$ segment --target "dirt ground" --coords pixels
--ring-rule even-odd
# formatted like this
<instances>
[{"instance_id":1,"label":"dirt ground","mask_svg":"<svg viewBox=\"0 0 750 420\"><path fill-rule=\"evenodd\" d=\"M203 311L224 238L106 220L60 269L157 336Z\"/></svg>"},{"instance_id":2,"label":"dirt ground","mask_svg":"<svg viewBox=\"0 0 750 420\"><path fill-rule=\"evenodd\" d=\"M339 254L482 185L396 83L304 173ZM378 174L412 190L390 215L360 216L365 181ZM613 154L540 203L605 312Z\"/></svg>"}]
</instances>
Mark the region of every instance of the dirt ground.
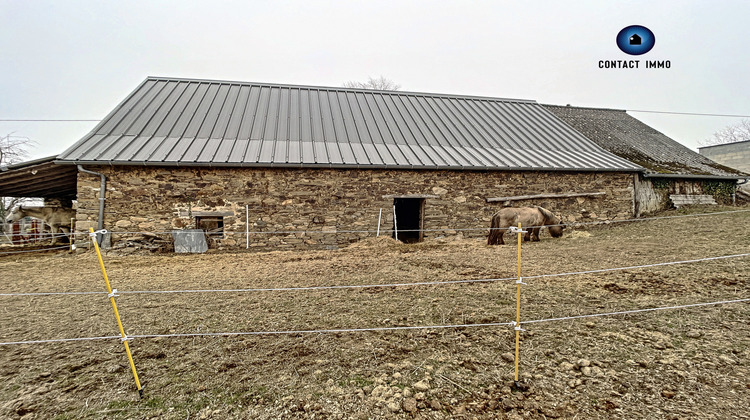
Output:
<instances>
[{"instance_id":1,"label":"dirt ground","mask_svg":"<svg viewBox=\"0 0 750 420\"><path fill-rule=\"evenodd\" d=\"M0 346L0 419L159 418L181 419L374 418L436 419L457 418L600 418L709 419L750 418L750 303L730 304L612 316L525 324L521 334L520 373L527 390L513 390L514 330L509 326L476 326L369 332L270 334L220 337L136 338L130 344L140 378L145 385L143 399L139 399L120 339ZM373 238L340 250L251 253L211 253L203 255L145 254L104 257L112 286L123 292L116 300L128 335L226 332L254 332L500 323L515 320L515 283L511 281L369 288L278 291L135 294L126 291L269 288L336 285L364 285L515 277L516 246L488 246L481 240L436 240L407 246L386 238ZM565 231L564 238L554 239L544 232L541 242L523 244L523 276L659 263L750 252L750 212L728 214L662 219ZM696 263L524 280L521 318L528 320L746 298L750 297L750 257ZM106 294L68 296L0 296L0 342L118 335L117 326ZM104 291L104 284L94 252L71 254L65 252L0 256L0 293ZM670 212L665 216L734 209L711 207Z\"/></svg>"}]
</instances>

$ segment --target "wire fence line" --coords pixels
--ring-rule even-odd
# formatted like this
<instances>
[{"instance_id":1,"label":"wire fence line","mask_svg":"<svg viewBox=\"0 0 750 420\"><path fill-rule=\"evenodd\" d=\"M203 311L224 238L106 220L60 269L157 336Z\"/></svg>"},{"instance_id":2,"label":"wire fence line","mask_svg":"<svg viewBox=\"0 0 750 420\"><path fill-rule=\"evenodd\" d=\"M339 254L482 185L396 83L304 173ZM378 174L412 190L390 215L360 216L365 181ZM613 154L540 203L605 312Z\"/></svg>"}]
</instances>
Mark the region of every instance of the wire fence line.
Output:
<instances>
[{"instance_id":1,"label":"wire fence line","mask_svg":"<svg viewBox=\"0 0 750 420\"><path fill-rule=\"evenodd\" d=\"M350 289L383 288L425 286L434 286L512 281L516 281L518 277L506 277L504 278L492 278L434 281L374 284L352 285L330 285L308 286L273 288L244 288L222 289L194 289L172 290L115 290L119 295L134 294L167 294L190 293L231 293L264 292L308 291ZM729 259L750 257L750 253L726 255L687 260L665 262L630 266L598 269L581 271L524 276L523 280L590 274L677 265ZM89 291L81 291L79 292L34 292L0 293L0 297L41 296L80 295L107 295L107 292Z\"/></svg>"},{"instance_id":2,"label":"wire fence line","mask_svg":"<svg viewBox=\"0 0 750 420\"><path fill-rule=\"evenodd\" d=\"M587 222L574 222L544 225L537 226L540 227L552 227L557 226L576 227L602 225L608 225L620 223L649 222L647 221L694 217L699 217L721 215L750 212L750 209L742 209L740 210L735 210L689 214L683 215L660 216L614 220L597 221ZM389 232L390 230L365 229L361 230L346 230L290 230L250 231L246 232L232 231L225 231L221 233L224 235L237 235L242 236L249 235L276 234L331 234L364 233L370 234L380 232ZM445 227L447 228L425 229L398 229L399 232L438 232L453 231L457 232L486 231L497 229L489 227L479 228L457 228ZM172 234L175 230L167 231L110 231L109 233L120 235L165 235ZM62 237L66 237L71 235L76 237L81 236L88 238L88 233L84 232L72 232L69 234L48 234L38 233L24 235L27 236L42 236L46 238Z\"/></svg>"},{"instance_id":3,"label":"wire fence line","mask_svg":"<svg viewBox=\"0 0 750 420\"><path fill-rule=\"evenodd\" d=\"M699 217L750 212L750 208L749 209L735 210L716 212L699 213L683 215L661 216L615 220L584 222L576 222L542 225L537 227L553 227L557 226L576 227L602 225L608 225L620 223L630 223L690 217ZM365 233L370 234L380 232L392 232L392 230L379 231L375 229L369 230L294 230L262 231L236 232L238 231L224 231L223 235L236 235L243 236L247 235L278 234L335 234L358 233ZM457 228L445 227L447 228L427 229L398 229L398 232L444 232L448 231L463 232L477 232L501 229L488 227L480 228ZM109 232L113 234L143 234L162 235L171 234L174 230L166 231L149 232L143 231L121 232ZM75 235L89 235L86 233L80 232L76 232Z\"/></svg>"},{"instance_id":4,"label":"wire fence line","mask_svg":"<svg viewBox=\"0 0 750 420\"><path fill-rule=\"evenodd\" d=\"M675 265L727 259L734 258L742 258L750 256L750 253L744 253L740 254L737 254L702 258L689 260L666 262L641 265L622 267L599 269L583 271L552 274L547 274L527 276L522 277L525 279L532 279L550 277L569 276L574 275L591 274L616 271L621 271L633 269L650 268L655 267Z\"/></svg>"},{"instance_id":5,"label":"wire fence line","mask_svg":"<svg viewBox=\"0 0 750 420\"><path fill-rule=\"evenodd\" d=\"M611 312L538 319L520 322L520 289L524 279L533 279L599 273L646 268L748 257L750 253L735 254L676 261L563 273L545 274L521 277L521 228L521 224L513 231L518 233L518 277L509 278L475 279L440 281L406 282L385 284L304 286L296 287L232 289L169 290L119 291L111 288L99 248L96 241L96 235L107 230L95 231L91 228L88 235L96 252L108 292L106 293L112 305L120 331L120 336L81 337L0 342L0 347L16 345L30 345L56 343L74 343L87 341L120 339L126 350L139 394L142 398L142 388L138 378L128 342L133 339L261 336L294 336L310 334L330 334L429 330L511 326L515 331L516 350L515 355L515 384L519 384L519 335L525 325L549 322L573 321L586 318L629 315L641 313L654 313L660 311L743 303L750 302L750 298L742 298L738 299L624 310ZM517 297L516 316L515 321L453 324L334 328L225 332L194 332L159 334L140 334L126 335L115 302L115 297L124 294L208 293L213 292L277 292L346 289L359 289L379 287L405 287L437 285L483 283L516 280ZM104 292L85 292L49 292L0 294L0 296L103 295Z\"/></svg>"},{"instance_id":6,"label":"wire fence line","mask_svg":"<svg viewBox=\"0 0 750 420\"><path fill-rule=\"evenodd\" d=\"M25 238L35 238L34 241L40 241L44 239L50 239L68 237L74 234L79 234L74 232L68 233L49 233L32 232L28 233L18 233L17 235L22 237L25 240L29 240ZM4 232L10 236L11 232Z\"/></svg>"},{"instance_id":7,"label":"wire fence line","mask_svg":"<svg viewBox=\"0 0 750 420\"><path fill-rule=\"evenodd\" d=\"M41 252L53 250L65 249L69 249L70 248L69 244L64 246L49 247L30 250L10 251L6 251L0 252L0 255L23 254L28 253Z\"/></svg>"},{"instance_id":8,"label":"wire fence line","mask_svg":"<svg viewBox=\"0 0 750 420\"><path fill-rule=\"evenodd\" d=\"M518 326L514 321L509 322L462 324L430 325L422 326L404 326L357 328L323 329L295 330L280 330L233 332L177 333L169 334L137 334L125 336L126 340L134 339L163 338L183 338L232 336L285 335L324 334L395 331L414 330L449 329L507 326ZM750 302L750 297L737 299L668 306L636 309L613 312L579 315L523 321L521 325L575 320L589 318L623 315L700 307ZM72 342L89 341L111 339L124 339L120 336L100 336L98 337L85 337L22 341L0 342L0 346L5 346L25 344L38 344Z\"/></svg>"},{"instance_id":9,"label":"wire fence line","mask_svg":"<svg viewBox=\"0 0 750 420\"><path fill-rule=\"evenodd\" d=\"M16 235L21 236L26 238L29 237L31 238L40 237L48 239L53 238L58 238L65 237L69 236L75 232L66 233L62 232L57 233L47 232L35 232L33 231L25 233L19 232L15 233ZM11 232L4 232L5 234L10 235L13 233ZM0 225L2 222L0 219Z\"/></svg>"},{"instance_id":10,"label":"wire fence line","mask_svg":"<svg viewBox=\"0 0 750 420\"><path fill-rule=\"evenodd\" d=\"M56 343L73 342L90 341L112 339L120 339L120 336L101 336L97 337L88 337L68 338L56 339L34 340L22 341L4 342L0 342L0 346L4 346L26 344L41 344Z\"/></svg>"},{"instance_id":11,"label":"wire fence line","mask_svg":"<svg viewBox=\"0 0 750 420\"><path fill-rule=\"evenodd\" d=\"M79 292L31 292L9 293L0 293L0 297L12 297L35 296L64 296L87 295L107 295L107 292L101 291L83 291Z\"/></svg>"},{"instance_id":12,"label":"wire fence line","mask_svg":"<svg viewBox=\"0 0 750 420\"><path fill-rule=\"evenodd\" d=\"M664 310L684 309L697 307L718 305L736 303L750 302L750 298L742 298L740 299L728 300L713 302L689 304L665 307L659 307L629 310L613 312L571 316L524 321L522 324L526 324L548 322L571 320L587 318L601 317L649 312Z\"/></svg>"},{"instance_id":13,"label":"wire fence line","mask_svg":"<svg viewBox=\"0 0 750 420\"><path fill-rule=\"evenodd\" d=\"M619 223L630 223L690 217L699 217L750 212L750 209L680 215L639 218L590 222L581 222L563 223L537 226L540 228L560 226L571 227L578 227L604 225L606 226ZM224 236L238 236L242 237L254 235L329 235L352 234L372 234L394 232L393 230L337 230L290 230L268 231L253 231L245 232L225 231L220 234ZM397 232L488 232L506 228L450 228L428 229L399 229ZM114 235L142 235L149 236L170 235L176 230L168 231L141 231L107 232ZM72 232L68 234L30 234L25 236L40 236L44 239L71 237L75 240L79 237L88 238L88 233L82 232ZM0 256L25 253L42 252L52 250L58 250L70 248L68 245L30 250L0 252ZM327 244L319 244L323 247ZM267 247L273 248L273 244Z\"/></svg>"}]
</instances>

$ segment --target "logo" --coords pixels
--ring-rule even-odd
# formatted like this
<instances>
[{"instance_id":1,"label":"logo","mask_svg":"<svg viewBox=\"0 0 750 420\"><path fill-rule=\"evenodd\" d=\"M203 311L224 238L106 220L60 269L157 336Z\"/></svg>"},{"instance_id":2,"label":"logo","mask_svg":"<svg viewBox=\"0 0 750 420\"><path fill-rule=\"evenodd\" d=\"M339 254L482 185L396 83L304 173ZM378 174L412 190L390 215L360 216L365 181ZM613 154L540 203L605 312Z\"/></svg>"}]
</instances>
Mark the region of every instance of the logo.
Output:
<instances>
[{"instance_id":1,"label":"logo","mask_svg":"<svg viewBox=\"0 0 750 420\"><path fill-rule=\"evenodd\" d=\"M637 56L645 54L652 50L655 44L655 37L653 32L649 29L640 25L632 25L624 28L617 33L616 41L618 48L623 52L632 56ZM626 60L620 59L603 59L598 61L598 68L603 69L670 69L672 65L671 61L661 59L640 61L632 57Z\"/></svg>"},{"instance_id":2,"label":"logo","mask_svg":"<svg viewBox=\"0 0 750 420\"><path fill-rule=\"evenodd\" d=\"M632 25L624 28L617 34L616 43L620 50L629 55L641 55L650 51L655 46L655 37L652 31L644 26L636 25Z\"/></svg>"}]
</instances>

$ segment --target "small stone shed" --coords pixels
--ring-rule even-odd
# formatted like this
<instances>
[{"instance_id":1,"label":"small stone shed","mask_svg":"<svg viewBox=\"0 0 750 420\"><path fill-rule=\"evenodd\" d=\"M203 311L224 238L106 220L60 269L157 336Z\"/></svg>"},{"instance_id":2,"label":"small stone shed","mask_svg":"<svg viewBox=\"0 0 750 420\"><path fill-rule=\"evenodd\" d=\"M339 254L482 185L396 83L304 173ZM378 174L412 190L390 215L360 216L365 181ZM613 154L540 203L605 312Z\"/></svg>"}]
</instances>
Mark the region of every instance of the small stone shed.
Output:
<instances>
[{"instance_id":1,"label":"small stone shed","mask_svg":"<svg viewBox=\"0 0 750 420\"><path fill-rule=\"evenodd\" d=\"M534 101L435 94L149 77L87 135L56 158L59 165L77 165L77 231L101 225L113 232L113 242L140 231L163 232L195 226L213 232L220 247L245 247L245 230L250 229L249 246L290 248L343 245L373 235L380 221L381 234L391 235L395 224L404 242L445 235L484 236L492 214L503 205L541 204L569 220L606 220L632 217L635 207L633 185L643 168L603 149ZM523 199L530 194L544 198Z\"/></svg>"},{"instance_id":2,"label":"small stone shed","mask_svg":"<svg viewBox=\"0 0 750 420\"><path fill-rule=\"evenodd\" d=\"M545 108L605 150L637 164L645 169L634 178L634 212L637 216L685 204L703 204L709 202L731 204L739 182L744 182L750 175L739 170L721 164L693 151L628 114L623 110L544 105Z\"/></svg>"}]
</instances>

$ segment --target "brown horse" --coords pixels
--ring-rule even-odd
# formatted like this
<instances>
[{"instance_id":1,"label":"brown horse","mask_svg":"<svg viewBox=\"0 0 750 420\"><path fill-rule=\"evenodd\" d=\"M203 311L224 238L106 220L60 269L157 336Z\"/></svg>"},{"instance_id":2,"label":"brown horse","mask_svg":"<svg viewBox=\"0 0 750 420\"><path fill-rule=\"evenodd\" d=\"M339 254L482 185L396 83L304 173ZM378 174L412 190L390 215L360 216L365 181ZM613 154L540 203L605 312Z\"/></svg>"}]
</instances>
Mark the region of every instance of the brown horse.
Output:
<instances>
[{"instance_id":1,"label":"brown horse","mask_svg":"<svg viewBox=\"0 0 750 420\"><path fill-rule=\"evenodd\" d=\"M13 223L27 216L43 220L46 224L50 226L53 237L52 243L55 244L61 236L57 233L63 234L66 236L70 234L71 226L71 219L75 218L76 214L75 210L70 208L56 207L31 207L17 206L7 218L6 223Z\"/></svg>"},{"instance_id":2,"label":"brown horse","mask_svg":"<svg viewBox=\"0 0 750 420\"><path fill-rule=\"evenodd\" d=\"M520 223L527 232L524 237L524 241L539 241L539 232L542 226L547 226L552 237L561 237L563 232L564 225L562 225L560 219L549 211L539 206L534 207L510 208L504 208L492 216L490 232L488 238L488 245L504 244L503 236L510 226L516 226Z\"/></svg>"}]
</instances>

